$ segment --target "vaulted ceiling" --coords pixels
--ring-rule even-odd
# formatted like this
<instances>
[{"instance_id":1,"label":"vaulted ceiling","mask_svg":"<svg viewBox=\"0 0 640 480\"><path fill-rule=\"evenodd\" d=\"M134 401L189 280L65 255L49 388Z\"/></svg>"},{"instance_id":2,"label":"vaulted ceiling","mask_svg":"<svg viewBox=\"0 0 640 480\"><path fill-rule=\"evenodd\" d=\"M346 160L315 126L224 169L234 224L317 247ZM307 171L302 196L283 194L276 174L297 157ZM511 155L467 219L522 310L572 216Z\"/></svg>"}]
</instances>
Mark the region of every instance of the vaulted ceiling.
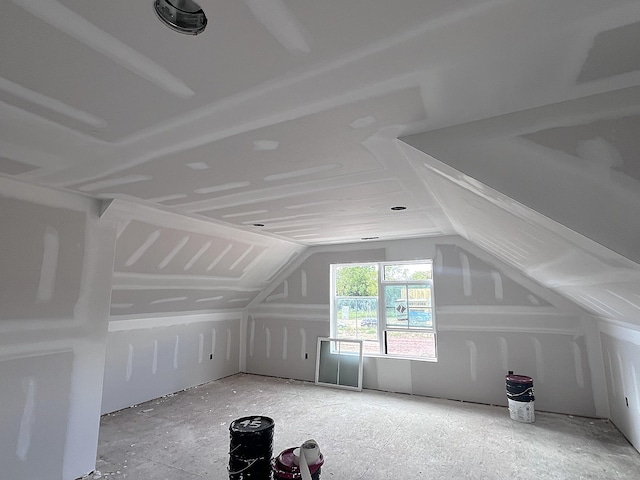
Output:
<instances>
[{"instance_id":1,"label":"vaulted ceiling","mask_svg":"<svg viewBox=\"0 0 640 480\"><path fill-rule=\"evenodd\" d=\"M158 22L152 1L0 0L0 173L22 181L106 199L106 212L132 212L120 235L116 277L122 290L115 304L125 311L133 305L127 285L154 283L157 288L175 288L152 276L160 269L198 279L197 288L211 287L206 276L225 264L223 278L236 289L232 298L220 291L200 296L189 290L146 299L147 304L162 305L183 300L244 305L255 291L288 259L308 246L352 242L374 237L382 240L458 233L540 282L556 289L598 315L626 319L639 314L640 201L640 3L635 0L200 0L210 23L199 36L180 35ZM242 283L238 279L262 260L264 276ZM594 273L608 278L596 283L608 298L593 297ZM599 305L614 302L621 317ZM585 259L603 268L584 269ZM154 224L144 222L149 216L160 219Z\"/></svg>"}]
</instances>

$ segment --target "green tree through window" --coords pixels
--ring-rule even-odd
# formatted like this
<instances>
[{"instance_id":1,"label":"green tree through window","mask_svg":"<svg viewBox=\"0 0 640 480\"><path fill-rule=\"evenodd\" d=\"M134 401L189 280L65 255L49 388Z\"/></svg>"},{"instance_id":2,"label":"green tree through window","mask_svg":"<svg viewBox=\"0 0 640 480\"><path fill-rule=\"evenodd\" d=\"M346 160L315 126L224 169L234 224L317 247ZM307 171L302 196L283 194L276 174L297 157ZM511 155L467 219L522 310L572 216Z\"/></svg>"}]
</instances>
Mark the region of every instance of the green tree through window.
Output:
<instances>
[{"instance_id":1,"label":"green tree through window","mask_svg":"<svg viewBox=\"0 0 640 480\"><path fill-rule=\"evenodd\" d=\"M358 266L343 266L338 268L336 274L336 294L339 296L378 296L378 274L376 265L360 265Z\"/></svg>"}]
</instances>

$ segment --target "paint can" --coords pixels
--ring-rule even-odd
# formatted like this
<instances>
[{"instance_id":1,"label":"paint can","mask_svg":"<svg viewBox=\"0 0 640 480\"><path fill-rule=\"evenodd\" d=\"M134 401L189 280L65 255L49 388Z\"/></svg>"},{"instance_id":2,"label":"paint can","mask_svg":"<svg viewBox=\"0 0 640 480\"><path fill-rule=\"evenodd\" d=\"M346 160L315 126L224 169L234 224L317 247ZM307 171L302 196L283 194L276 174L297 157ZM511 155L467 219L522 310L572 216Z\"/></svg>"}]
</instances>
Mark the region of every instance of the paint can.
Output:
<instances>
[{"instance_id":1,"label":"paint can","mask_svg":"<svg viewBox=\"0 0 640 480\"><path fill-rule=\"evenodd\" d=\"M506 389L510 415L511 419L517 421L524 423L531 423L535 422L534 395L533 381L531 377L520 375L514 375L512 370L506 377Z\"/></svg>"},{"instance_id":2,"label":"paint can","mask_svg":"<svg viewBox=\"0 0 640 480\"><path fill-rule=\"evenodd\" d=\"M273 419L263 416L249 416L234 420L229 427L230 435L230 456L228 470L230 480L272 480L271 464L274 426Z\"/></svg>"},{"instance_id":3,"label":"paint can","mask_svg":"<svg viewBox=\"0 0 640 480\"><path fill-rule=\"evenodd\" d=\"M295 447L289 448L283 451L276 457L272 459L271 464L273 472L273 480L302 480L304 477L302 471L304 467L301 463L300 457L301 453L305 456L306 467L312 480L320 480L321 468L324 462L324 458L317 444L314 440L308 440L300 447Z\"/></svg>"}]
</instances>

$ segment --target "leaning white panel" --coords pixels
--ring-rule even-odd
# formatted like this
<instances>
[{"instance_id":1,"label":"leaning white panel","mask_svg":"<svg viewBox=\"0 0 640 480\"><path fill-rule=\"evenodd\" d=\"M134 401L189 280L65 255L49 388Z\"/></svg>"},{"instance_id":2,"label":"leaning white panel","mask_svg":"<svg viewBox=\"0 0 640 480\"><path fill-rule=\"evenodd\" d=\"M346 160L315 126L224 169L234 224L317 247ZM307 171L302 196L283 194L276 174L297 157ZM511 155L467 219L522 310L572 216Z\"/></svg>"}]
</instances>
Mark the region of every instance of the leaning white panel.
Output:
<instances>
[{"instance_id":1,"label":"leaning white panel","mask_svg":"<svg viewBox=\"0 0 640 480\"><path fill-rule=\"evenodd\" d=\"M315 380L316 385L320 385L346 389L360 391L362 390L363 364L363 340L352 340L323 337L319 337L317 345Z\"/></svg>"}]
</instances>

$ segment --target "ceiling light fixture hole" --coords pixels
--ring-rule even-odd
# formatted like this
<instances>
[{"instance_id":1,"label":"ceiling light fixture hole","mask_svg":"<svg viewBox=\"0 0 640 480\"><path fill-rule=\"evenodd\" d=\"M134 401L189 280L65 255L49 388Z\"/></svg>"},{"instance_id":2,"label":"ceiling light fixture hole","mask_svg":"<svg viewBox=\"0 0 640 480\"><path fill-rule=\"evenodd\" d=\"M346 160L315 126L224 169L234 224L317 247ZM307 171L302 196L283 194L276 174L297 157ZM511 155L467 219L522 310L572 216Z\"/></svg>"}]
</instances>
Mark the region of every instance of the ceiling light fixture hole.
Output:
<instances>
[{"instance_id":1,"label":"ceiling light fixture hole","mask_svg":"<svg viewBox=\"0 0 640 480\"><path fill-rule=\"evenodd\" d=\"M173 30L183 34L196 35L203 32L207 24L207 20L206 16L199 5L194 0L154 0L154 9L159 19L166 25Z\"/></svg>"}]
</instances>

